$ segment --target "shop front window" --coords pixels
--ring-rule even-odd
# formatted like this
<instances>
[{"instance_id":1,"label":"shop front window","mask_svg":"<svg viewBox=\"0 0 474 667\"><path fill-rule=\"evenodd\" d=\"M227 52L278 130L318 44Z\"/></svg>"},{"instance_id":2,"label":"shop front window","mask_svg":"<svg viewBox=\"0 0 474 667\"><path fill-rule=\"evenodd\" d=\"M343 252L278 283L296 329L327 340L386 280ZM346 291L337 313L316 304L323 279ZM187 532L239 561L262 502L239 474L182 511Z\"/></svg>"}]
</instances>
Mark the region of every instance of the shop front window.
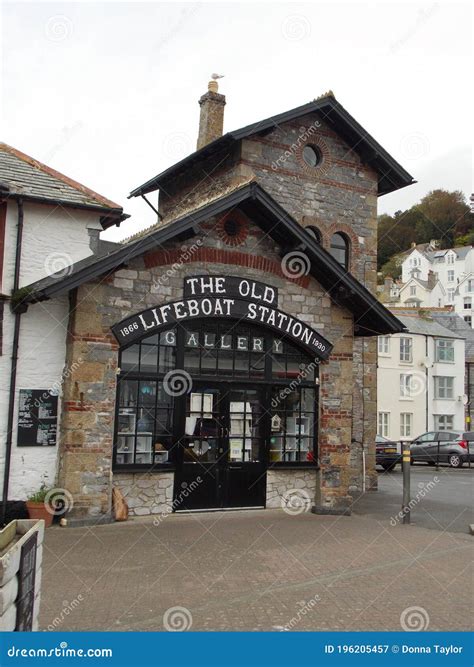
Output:
<instances>
[{"instance_id":1,"label":"shop front window","mask_svg":"<svg viewBox=\"0 0 474 667\"><path fill-rule=\"evenodd\" d=\"M122 379L119 384L118 421L117 433L116 462L123 465L167 463L172 441L172 419L173 411L171 398L164 388L162 381L154 380L140 380Z\"/></svg>"},{"instance_id":2,"label":"shop front window","mask_svg":"<svg viewBox=\"0 0 474 667\"><path fill-rule=\"evenodd\" d=\"M314 450L314 426L316 421L315 404L315 393L313 388L301 388L291 389L287 387L274 387L272 391L272 406L270 452L270 463L281 462L289 463L300 462L313 462Z\"/></svg>"},{"instance_id":3,"label":"shop front window","mask_svg":"<svg viewBox=\"0 0 474 667\"><path fill-rule=\"evenodd\" d=\"M114 462L115 467L167 467L185 463L222 463L224 458L230 465L242 463L260 463L288 465L317 463L317 391L318 363L299 348L261 327L240 322L194 320L143 339L120 352ZM184 374L189 380L188 390L176 393L170 390L170 377L174 372Z\"/></svg>"}]
</instances>

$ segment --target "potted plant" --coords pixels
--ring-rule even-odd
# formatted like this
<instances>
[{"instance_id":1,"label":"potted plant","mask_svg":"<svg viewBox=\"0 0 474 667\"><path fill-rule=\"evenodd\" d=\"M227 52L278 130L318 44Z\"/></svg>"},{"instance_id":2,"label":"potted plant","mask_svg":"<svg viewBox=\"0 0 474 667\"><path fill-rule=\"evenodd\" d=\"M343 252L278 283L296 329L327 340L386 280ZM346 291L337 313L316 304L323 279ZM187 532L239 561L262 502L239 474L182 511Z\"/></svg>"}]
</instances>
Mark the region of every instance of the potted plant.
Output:
<instances>
[{"instance_id":1,"label":"potted plant","mask_svg":"<svg viewBox=\"0 0 474 667\"><path fill-rule=\"evenodd\" d=\"M54 514L54 509L47 501L47 497L50 490L43 481L39 489L27 498L26 505L30 519L43 519L45 522L45 527L51 526Z\"/></svg>"}]
</instances>

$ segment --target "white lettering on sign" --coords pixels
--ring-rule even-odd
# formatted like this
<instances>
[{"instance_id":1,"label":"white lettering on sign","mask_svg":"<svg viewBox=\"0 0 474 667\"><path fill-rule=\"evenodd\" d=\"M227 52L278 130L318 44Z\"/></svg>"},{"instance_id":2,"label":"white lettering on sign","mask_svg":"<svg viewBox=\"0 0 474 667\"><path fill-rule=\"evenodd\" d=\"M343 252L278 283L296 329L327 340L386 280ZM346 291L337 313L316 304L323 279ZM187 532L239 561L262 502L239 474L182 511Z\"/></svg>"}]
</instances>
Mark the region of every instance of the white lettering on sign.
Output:
<instances>
[{"instance_id":1,"label":"white lettering on sign","mask_svg":"<svg viewBox=\"0 0 474 667\"><path fill-rule=\"evenodd\" d=\"M248 350L248 338L245 336L238 336L237 339L237 349L240 350Z\"/></svg>"},{"instance_id":2,"label":"white lettering on sign","mask_svg":"<svg viewBox=\"0 0 474 667\"><path fill-rule=\"evenodd\" d=\"M246 320L272 329L281 336L287 336L326 359L329 355L332 346L306 323L286 313L281 312L265 302L265 291L255 291L252 286L252 281L241 280L240 284L244 293L262 300L258 301L248 301L244 299L211 296L199 298L189 298L155 307L143 312L116 325L112 329L119 342L127 345L132 341L144 337L149 331L168 328L178 322L195 318L232 318L238 321ZM254 337L251 341L245 336L239 336L236 341L236 349L242 351L251 350L257 352L263 352L263 338ZM232 335L221 335L220 340L222 349L232 349ZM203 343L205 347L216 347L216 334L209 333ZM188 339L187 346L195 346L199 345L197 332L190 332ZM199 288L216 288L216 280L208 278ZM274 341L274 351L279 354L282 350L282 342ZM217 283L217 289L221 289L222 285Z\"/></svg>"},{"instance_id":3,"label":"white lettering on sign","mask_svg":"<svg viewBox=\"0 0 474 667\"><path fill-rule=\"evenodd\" d=\"M254 352L264 352L264 337L251 337L250 339L246 336L228 334L224 334L218 337L215 333L207 332L201 333L201 345L206 348L218 348L222 350L231 350L234 348L240 351L247 351L250 349ZM196 348L200 346L200 337L198 332L185 332L185 346ZM164 334L166 343L174 345L176 340L174 331L169 331ZM282 352L282 341L273 339L273 350Z\"/></svg>"},{"instance_id":4,"label":"white lettering on sign","mask_svg":"<svg viewBox=\"0 0 474 667\"><path fill-rule=\"evenodd\" d=\"M276 295L274 289L268 286L257 287L257 284L253 281L241 280L238 286L238 291L241 296L247 298L257 301L262 300L269 303L273 303Z\"/></svg>"},{"instance_id":5,"label":"white lettering on sign","mask_svg":"<svg viewBox=\"0 0 474 667\"><path fill-rule=\"evenodd\" d=\"M278 301L276 288L264 284L257 281L247 279L243 279L233 276L199 276L185 279L184 294L188 296L218 296L223 295L240 297L246 299L259 302L264 302L276 306Z\"/></svg>"},{"instance_id":6,"label":"white lettering on sign","mask_svg":"<svg viewBox=\"0 0 474 667\"><path fill-rule=\"evenodd\" d=\"M165 340L166 344L170 346L174 346L176 343L176 336L174 331L168 331L166 332L165 333Z\"/></svg>"}]
</instances>

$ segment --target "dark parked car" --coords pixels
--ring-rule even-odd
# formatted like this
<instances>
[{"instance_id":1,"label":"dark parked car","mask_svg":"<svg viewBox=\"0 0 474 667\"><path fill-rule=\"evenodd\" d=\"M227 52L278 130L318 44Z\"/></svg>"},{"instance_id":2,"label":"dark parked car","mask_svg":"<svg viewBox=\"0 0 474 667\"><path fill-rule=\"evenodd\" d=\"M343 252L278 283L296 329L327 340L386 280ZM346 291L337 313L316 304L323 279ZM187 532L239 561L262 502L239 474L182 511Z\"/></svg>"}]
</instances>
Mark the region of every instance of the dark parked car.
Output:
<instances>
[{"instance_id":1,"label":"dark parked car","mask_svg":"<svg viewBox=\"0 0 474 667\"><path fill-rule=\"evenodd\" d=\"M435 431L425 433L413 440L410 446L411 458L411 462L424 462L434 466L437 463L447 463L452 467L461 467L471 457L472 462L474 459L474 433L470 432L461 433L458 431Z\"/></svg>"},{"instance_id":2,"label":"dark parked car","mask_svg":"<svg viewBox=\"0 0 474 667\"><path fill-rule=\"evenodd\" d=\"M390 471L399 463L401 463L401 454L398 450L398 446L397 442L391 441L384 437L376 434L376 464L381 466L386 471Z\"/></svg>"}]
</instances>

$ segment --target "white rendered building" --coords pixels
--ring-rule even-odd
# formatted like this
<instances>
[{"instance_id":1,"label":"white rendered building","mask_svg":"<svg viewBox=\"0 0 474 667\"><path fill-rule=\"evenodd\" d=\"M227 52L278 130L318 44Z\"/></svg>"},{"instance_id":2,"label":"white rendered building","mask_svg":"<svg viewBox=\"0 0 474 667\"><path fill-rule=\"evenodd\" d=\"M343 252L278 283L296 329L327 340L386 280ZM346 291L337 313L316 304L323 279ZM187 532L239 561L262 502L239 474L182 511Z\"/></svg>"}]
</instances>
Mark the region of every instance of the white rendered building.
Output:
<instances>
[{"instance_id":1,"label":"white rendered building","mask_svg":"<svg viewBox=\"0 0 474 667\"><path fill-rule=\"evenodd\" d=\"M394 441L408 441L427 431L464 430L464 385L465 341L459 334L444 327L430 317L416 311L392 309L407 328L406 333L378 337L377 403L378 423L377 433Z\"/></svg>"},{"instance_id":2,"label":"white rendered building","mask_svg":"<svg viewBox=\"0 0 474 667\"><path fill-rule=\"evenodd\" d=\"M65 296L54 298L23 314L20 323L11 307L12 292L21 293L21 288L54 273L67 274L71 265L115 245L98 240L100 232L126 218L120 206L6 144L0 144L0 380L0 475L3 476L7 440L11 439L15 445L11 448L10 497L24 498L43 483L50 485L55 482L57 462L57 446L51 429L51 438L47 434L49 399L38 409L44 416L43 441L32 443L17 437L20 403L31 389L57 395L60 404L62 379L68 371L65 362L69 299ZM12 429L8 428L11 407L9 398L12 374L12 356L17 357ZM18 339L17 355L13 355L16 326Z\"/></svg>"}]
</instances>

